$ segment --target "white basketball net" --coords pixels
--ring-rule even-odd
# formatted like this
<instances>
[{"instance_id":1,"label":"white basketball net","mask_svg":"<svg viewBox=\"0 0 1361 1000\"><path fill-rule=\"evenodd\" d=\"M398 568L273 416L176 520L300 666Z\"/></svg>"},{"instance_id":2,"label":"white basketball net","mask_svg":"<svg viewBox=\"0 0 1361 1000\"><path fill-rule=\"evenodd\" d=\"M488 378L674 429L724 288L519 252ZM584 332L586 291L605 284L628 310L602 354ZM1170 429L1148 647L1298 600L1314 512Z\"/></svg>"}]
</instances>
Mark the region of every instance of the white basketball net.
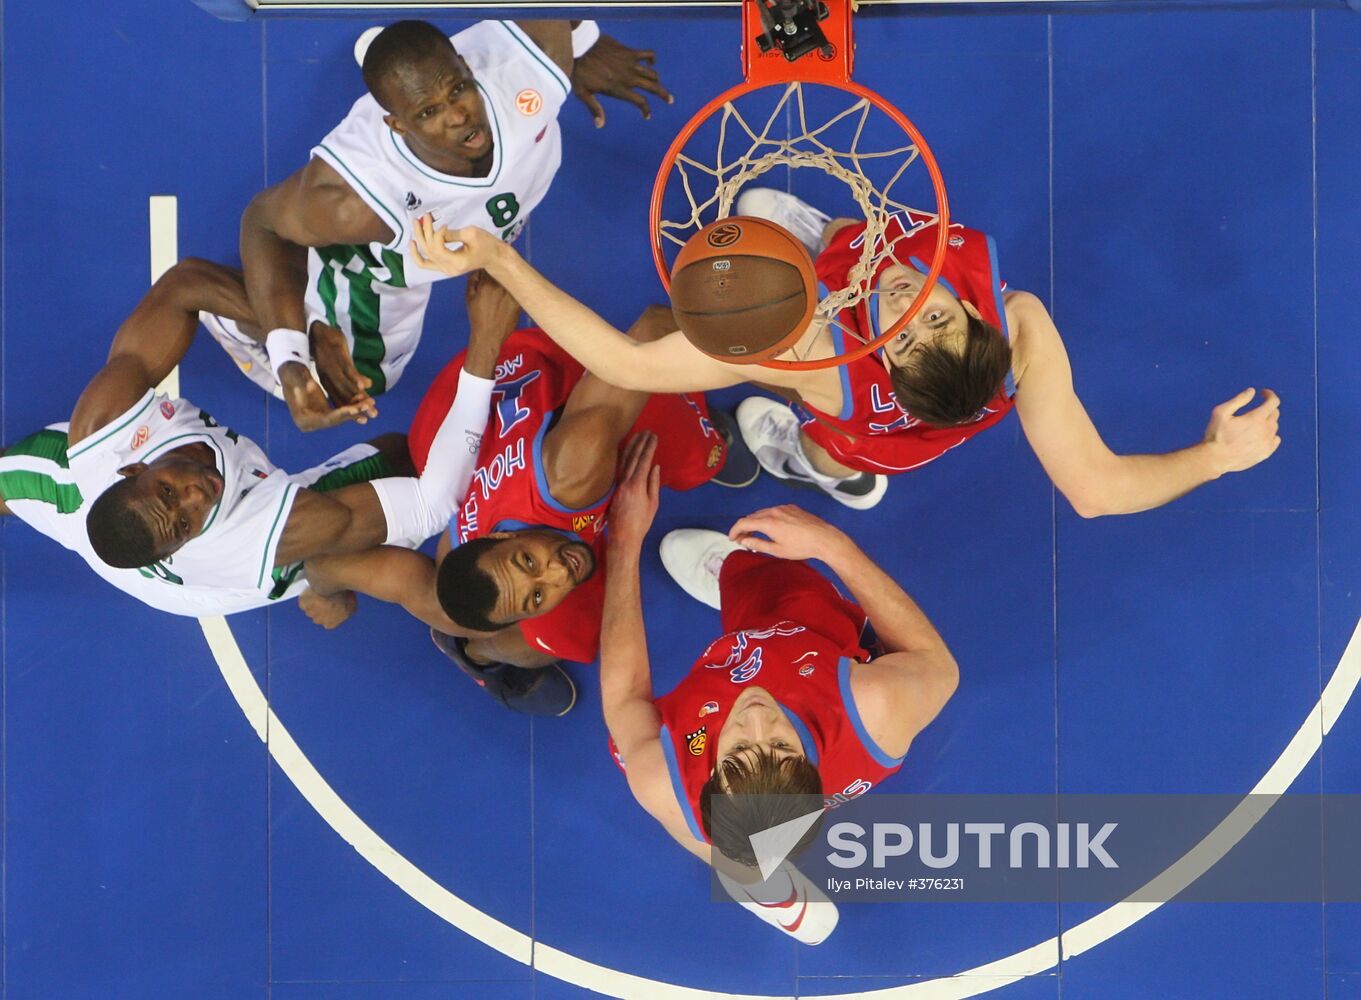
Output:
<instances>
[{"instance_id":1,"label":"white basketball net","mask_svg":"<svg viewBox=\"0 0 1361 1000\"><path fill-rule=\"evenodd\" d=\"M682 208L675 219L660 219L659 236L680 248L702 225L730 215L741 188L776 167L817 168L843 182L868 222L859 260L852 268L847 286L823 297L814 314L864 341L861 335L837 321L838 314L876 294L874 278L886 258L900 264L894 249L902 236L889 243L882 238L894 214L915 216L920 225L903 225L903 233L918 231L922 220L933 226L936 214L911 207L890 197L893 188L919 156L917 144L881 112L873 127L867 129L875 107L871 101L832 87L819 87L819 96L827 92L851 102L827 115L820 111L811 117L824 120L812 126L802 81L789 83L760 128L754 128L730 100L717 112L717 150L708 163L681 149L672 168L673 179L677 174L688 205L688 218ZM887 131L907 145L875 150L870 140Z\"/></svg>"}]
</instances>

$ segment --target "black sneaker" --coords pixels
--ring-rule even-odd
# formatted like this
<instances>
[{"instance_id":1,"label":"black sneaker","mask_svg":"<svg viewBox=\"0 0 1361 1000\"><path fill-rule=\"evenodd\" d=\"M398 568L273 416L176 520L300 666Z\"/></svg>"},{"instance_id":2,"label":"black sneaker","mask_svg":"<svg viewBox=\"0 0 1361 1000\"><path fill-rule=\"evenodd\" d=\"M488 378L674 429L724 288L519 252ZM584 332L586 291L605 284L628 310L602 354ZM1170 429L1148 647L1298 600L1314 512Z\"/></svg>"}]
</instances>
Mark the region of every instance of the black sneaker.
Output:
<instances>
[{"instance_id":1,"label":"black sneaker","mask_svg":"<svg viewBox=\"0 0 1361 1000\"><path fill-rule=\"evenodd\" d=\"M560 664L554 663L542 668L528 669L501 663L485 665L476 664L466 656L463 640L431 628L430 635L436 647L490 695L508 708L526 714L542 716L563 716L573 707L578 693L573 681Z\"/></svg>"},{"instance_id":2,"label":"black sneaker","mask_svg":"<svg viewBox=\"0 0 1361 1000\"><path fill-rule=\"evenodd\" d=\"M749 485L757 479L761 470L759 463L738 432L730 415L720 409L710 409L709 418L726 443L726 457L723 465L711 480L715 484L731 488L741 488Z\"/></svg>"}]
</instances>

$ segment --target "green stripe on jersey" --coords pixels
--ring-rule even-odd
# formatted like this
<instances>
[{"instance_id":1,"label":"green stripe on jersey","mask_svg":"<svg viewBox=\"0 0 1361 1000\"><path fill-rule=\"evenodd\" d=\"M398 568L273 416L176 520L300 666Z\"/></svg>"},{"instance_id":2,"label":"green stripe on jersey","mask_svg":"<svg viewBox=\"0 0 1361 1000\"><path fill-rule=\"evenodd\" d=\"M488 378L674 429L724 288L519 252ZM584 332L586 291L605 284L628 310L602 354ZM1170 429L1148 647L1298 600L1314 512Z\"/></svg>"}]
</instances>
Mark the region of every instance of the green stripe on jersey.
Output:
<instances>
[{"instance_id":1,"label":"green stripe on jersey","mask_svg":"<svg viewBox=\"0 0 1361 1000\"><path fill-rule=\"evenodd\" d=\"M32 434L6 449L3 453L7 456L21 455L39 457L53 462L64 469L69 467L67 458L68 438L66 432L50 429L45 429Z\"/></svg>"},{"instance_id":2,"label":"green stripe on jersey","mask_svg":"<svg viewBox=\"0 0 1361 1000\"><path fill-rule=\"evenodd\" d=\"M60 514L69 514L79 510L83 502L82 494L76 485L68 483L58 483L52 476L27 470L0 471L0 500L10 502L24 500L31 500L52 504Z\"/></svg>"},{"instance_id":3,"label":"green stripe on jersey","mask_svg":"<svg viewBox=\"0 0 1361 1000\"><path fill-rule=\"evenodd\" d=\"M388 458L380 453L375 453L346 466L331 470L306 488L320 492L328 492L347 486L393 476L394 472Z\"/></svg>"}]
</instances>

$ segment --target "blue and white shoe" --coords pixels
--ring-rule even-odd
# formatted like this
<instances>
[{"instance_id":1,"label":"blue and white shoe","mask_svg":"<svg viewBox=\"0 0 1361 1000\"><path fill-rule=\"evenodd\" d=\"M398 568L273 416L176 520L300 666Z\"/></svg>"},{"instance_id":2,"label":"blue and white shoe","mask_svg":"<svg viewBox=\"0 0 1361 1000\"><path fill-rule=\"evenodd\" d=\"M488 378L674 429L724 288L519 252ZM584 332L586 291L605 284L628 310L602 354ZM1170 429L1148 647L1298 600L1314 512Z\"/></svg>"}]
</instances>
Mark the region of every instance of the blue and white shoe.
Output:
<instances>
[{"instance_id":1,"label":"blue and white shoe","mask_svg":"<svg viewBox=\"0 0 1361 1000\"><path fill-rule=\"evenodd\" d=\"M819 489L843 505L859 510L872 508L881 501L887 490L887 476L865 472L841 479L818 474L812 470L802 452L799 421L787 404L764 397L752 396L742 401L737 408L736 415L741 436L763 469L770 474L792 485Z\"/></svg>"},{"instance_id":2,"label":"blue and white shoe","mask_svg":"<svg viewBox=\"0 0 1361 1000\"><path fill-rule=\"evenodd\" d=\"M432 628L430 632L432 640L438 649L491 696L508 708L525 714L556 717L564 715L574 706L577 695L575 684L560 664L554 663L542 668L529 669L501 663L486 665L477 664L467 657L463 640Z\"/></svg>"},{"instance_id":3,"label":"blue and white shoe","mask_svg":"<svg viewBox=\"0 0 1361 1000\"><path fill-rule=\"evenodd\" d=\"M711 480L715 484L731 488L741 488L749 485L758 478L761 468L755 457L745 443L732 417L724 411L712 407L709 412L709 419L726 442L726 455L724 464Z\"/></svg>"}]
</instances>

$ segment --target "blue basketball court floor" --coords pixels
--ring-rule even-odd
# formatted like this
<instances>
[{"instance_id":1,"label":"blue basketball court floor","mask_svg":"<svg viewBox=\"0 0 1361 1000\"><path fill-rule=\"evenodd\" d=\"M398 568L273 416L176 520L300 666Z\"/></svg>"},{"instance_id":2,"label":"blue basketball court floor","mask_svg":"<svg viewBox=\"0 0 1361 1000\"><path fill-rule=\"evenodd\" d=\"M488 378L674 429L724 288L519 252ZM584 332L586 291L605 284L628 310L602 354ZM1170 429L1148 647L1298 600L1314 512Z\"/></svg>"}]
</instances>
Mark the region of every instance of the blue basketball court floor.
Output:
<instances>
[{"instance_id":1,"label":"blue basketball court floor","mask_svg":"<svg viewBox=\"0 0 1361 1000\"><path fill-rule=\"evenodd\" d=\"M1051 488L1013 418L893 485L882 506L862 515L764 479L740 494L713 487L664 498L656 534L680 525L723 526L756 507L795 499L846 528L920 601L957 653L963 683L886 790L900 792L1361 792L1361 699L1351 698L1359 664L1341 657L1361 613L1360 312L1355 271L1361 248L1361 14L1300 9L1015 14L991 7L948 15L880 11L859 20L857 79L891 97L919 125L939 157L957 220L995 235L1005 279L1048 303L1072 355L1078 391L1108 442L1120 452L1165 451L1197 441L1213 406L1249 385L1281 394L1283 447L1268 461L1149 514L1085 522ZM593 667L575 669L584 695L569 717L532 722L496 707L444 661L400 610L367 602L344 628L324 634L291 605L231 618L227 629L154 613L103 585L73 556L9 518L3 527L3 992L9 1000L192 998L196 1000L556 1000L578 997L817 996L1305 1000L1361 999L1361 904L845 905L834 937L817 949L796 945L735 907L711 903L707 874L636 807L607 754ZM350 45L367 21L357 15L216 20L187 1L10 0L3 7L3 441L64 418L149 280L148 197L178 197L178 253L235 262L238 216L253 192L293 171L362 90ZM677 100L647 120L615 103L601 132L574 101L564 114L565 165L520 245L547 275L621 325L661 294L646 247L646 195L665 144L700 104L738 79L736 14L675 11L609 19L605 30L658 53L657 66ZM283 468L305 468L373 428L303 436L203 338L181 368L182 393L261 443ZM667 580L651 547L644 582L657 687L670 688L718 626ZM427 381L466 338L459 281L438 287L421 351L402 386L382 400L381 429L403 430ZM1326 844L1349 861L1357 843Z\"/></svg>"}]
</instances>

